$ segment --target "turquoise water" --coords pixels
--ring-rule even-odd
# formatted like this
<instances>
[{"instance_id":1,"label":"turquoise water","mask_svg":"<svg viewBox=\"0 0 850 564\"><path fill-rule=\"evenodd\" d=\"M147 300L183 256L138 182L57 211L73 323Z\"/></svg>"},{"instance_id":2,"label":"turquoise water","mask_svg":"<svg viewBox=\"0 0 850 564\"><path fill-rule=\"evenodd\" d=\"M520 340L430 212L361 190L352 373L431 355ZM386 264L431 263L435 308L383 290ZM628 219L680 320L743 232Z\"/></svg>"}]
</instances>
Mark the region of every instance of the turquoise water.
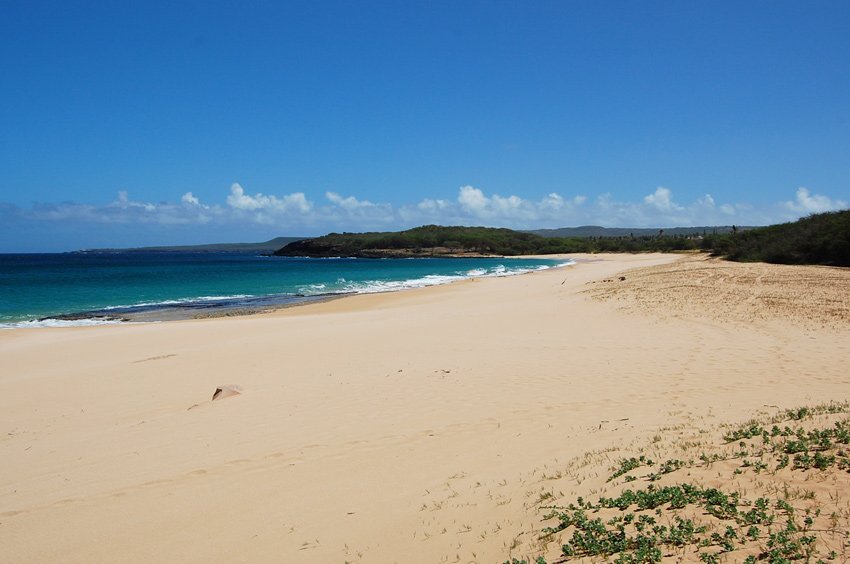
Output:
<instances>
[{"instance_id":1,"label":"turquoise water","mask_svg":"<svg viewBox=\"0 0 850 564\"><path fill-rule=\"evenodd\" d=\"M303 259L228 253L121 253L109 254L70 253L58 254L0 255L0 327L101 324L104 315L119 317L123 314L168 308L213 309L247 307L286 303L312 296L389 291L447 283L469 277L502 276L549 268L567 263L562 260L490 258L480 259Z\"/></svg>"}]
</instances>

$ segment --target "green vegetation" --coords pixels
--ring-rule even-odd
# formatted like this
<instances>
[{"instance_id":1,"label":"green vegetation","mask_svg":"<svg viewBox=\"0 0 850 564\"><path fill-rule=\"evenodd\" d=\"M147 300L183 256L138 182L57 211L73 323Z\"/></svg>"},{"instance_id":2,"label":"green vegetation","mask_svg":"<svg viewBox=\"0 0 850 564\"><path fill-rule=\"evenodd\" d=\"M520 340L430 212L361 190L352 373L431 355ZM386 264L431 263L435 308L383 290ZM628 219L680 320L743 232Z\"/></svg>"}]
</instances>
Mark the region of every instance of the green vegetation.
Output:
<instances>
[{"instance_id":1,"label":"green vegetation","mask_svg":"<svg viewBox=\"0 0 850 564\"><path fill-rule=\"evenodd\" d=\"M705 488L685 483L656 489L652 484L642 491L626 490L616 499L601 498L597 504L587 503L554 510L547 518L557 518L558 525L544 530L543 535L552 535L568 529L573 532L561 548L562 557L568 559L586 557L616 557L613 562L624 563L660 562L672 550L694 547L703 562L717 562L721 555L758 543L759 556L749 556L747 561L788 562L792 560L808 560L813 556L818 538L812 528L814 520L807 514L801 515L788 502L760 497L748 503L737 493L728 493L716 488ZM620 512L606 519L588 515L612 507ZM683 517L677 514L669 515L673 511L682 511L700 518ZM645 513L651 509L657 510L652 514Z\"/></svg>"},{"instance_id":2,"label":"green vegetation","mask_svg":"<svg viewBox=\"0 0 850 564\"><path fill-rule=\"evenodd\" d=\"M613 238L654 237L659 234L659 228L621 228L594 226L581 226L570 228L529 230L528 232L547 237L554 237L569 238L573 237L586 238ZM683 227L665 228L662 234L666 236L703 236L709 233L721 234L750 229L754 227L740 226L733 228L733 226L701 226L699 227Z\"/></svg>"},{"instance_id":3,"label":"green vegetation","mask_svg":"<svg viewBox=\"0 0 850 564\"><path fill-rule=\"evenodd\" d=\"M292 243L274 253L280 256L347 257L422 256L462 254L493 255L518 255L548 252L555 253L559 250L546 251L546 239L536 235L504 229L477 227L446 227L430 225L399 232L333 233L313 239Z\"/></svg>"},{"instance_id":4,"label":"green vegetation","mask_svg":"<svg viewBox=\"0 0 850 564\"><path fill-rule=\"evenodd\" d=\"M607 480L608 483L616 478L644 465L651 466L655 463L650 459L649 459L642 455L637 458L633 457L621 460L618 467L616 467L615 471Z\"/></svg>"},{"instance_id":5,"label":"green vegetation","mask_svg":"<svg viewBox=\"0 0 850 564\"><path fill-rule=\"evenodd\" d=\"M703 247L718 256L723 256L731 260L745 262L764 262L784 264L813 264L837 266L850 266L850 210L812 215L795 222L748 230L744 232L706 237Z\"/></svg>"},{"instance_id":6,"label":"green vegetation","mask_svg":"<svg viewBox=\"0 0 850 564\"><path fill-rule=\"evenodd\" d=\"M409 256L494 255L514 256L518 255L571 253L664 251L700 250L700 239L696 236L664 236L663 231L652 236L630 237L573 237L569 238L545 237L531 233L497 228L473 227L448 227L429 225L400 232L334 233L313 239L294 242L274 253L280 256L340 257L356 257L371 258Z\"/></svg>"},{"instance_id":7,"label":"green vegetation","mask_svg":"<svg viewBox=\"0 0 850 564\"><path fill-rule=\"evenodd\" d=\"M789 455L793 455L793 469L809 470L813 468L824 470L834 466L841 471L850 471L850 459L846 448L850 443L850 426L847 420L835 422L832 427L806 430L799 426L792 428L786 425L782 428L774 424L770 430L756 423L751 423L724 435L724 441L730 443L739 440L742 448L741 456L749 456L744 449L744 440L756 437L762 439L759 446L760 458L772 454L776 460L775 471L786 468L791 460ZM761 460L752 461L745 458L742 463L743 468L753 468L757 473L769 466ZM829 404L834 409L841 409L843 404ZM823 411L819 413L835 413L838 411ZM806 415L813 413L806 410ZM797 417L790 420L801 420Z\"/></svg>"},{"instance_id":8,"label":"green vegetation","mask_svg":"<svg viewBox=\"0 0 850 564\"><path fill-rule=\"evenodd\" d=\"M496 228L424 226L400 232L334 233L320 237L292 242L274 253L280 256L342 257L381 258L390 257L515 255L612 252L655 252L704 251L736 261L759 261L790 264L817 264L850 267L850 210L813 215L793 223L760 228L702 228L702 232L692 229L650 230L636 230L632 233L614 236L556 237Z\"/></svg>"},{"instance_id":9,"label":"green vegetation","mask_svg":"<svg viewBox=\"0 0 850 564\"><path fill-rule=\"evenodd\" d=\"M699 461L668 460L658 466L657 472L637 477L628 474L641 467L656 466L645 456L620 459L606 484L624 475L624 485L643 482L645 487L620 489L611 497L601 496L594 502L580 497L565 506L550 506L544 518L555 523L541 531L540 538L544 543L557 542L560 548L559 562L586 557L620 563L660 562L672 557L692 554L704 562L736 561L782 563L834 560L839 554L832 548L844 546L849 533L840 523L846 519L841 499L850 467L850 420L844 416L828 425L818 424L812 419L845 415L850 407L844 402L781 411L775 415L732 428L723 435L724 455L701 456ZM728 486L710 487L687 478L698 468L711 469L701 475L727 482ZM819 498L815 491L790 486L810 483L832 486ZM739 483L735 478L751 471L752 480ZM665 475L667 485L653 483ZM722 470L734 472L725 481ZM546 563L542 556L532 562ZM513 559L510 564L530 561Z\"/></svg>"}]
</instances>

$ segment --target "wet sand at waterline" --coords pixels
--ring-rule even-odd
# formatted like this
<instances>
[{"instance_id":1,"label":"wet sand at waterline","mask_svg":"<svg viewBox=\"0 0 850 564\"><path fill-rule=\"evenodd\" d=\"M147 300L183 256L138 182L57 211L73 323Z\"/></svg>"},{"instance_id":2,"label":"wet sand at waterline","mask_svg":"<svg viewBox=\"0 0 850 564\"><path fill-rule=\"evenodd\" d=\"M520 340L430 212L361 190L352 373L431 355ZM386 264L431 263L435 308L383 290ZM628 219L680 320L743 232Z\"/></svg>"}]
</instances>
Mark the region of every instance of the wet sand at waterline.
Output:
<instances>
[{"instance_id":1,"label":"wet sand at waterline","mask_svg":"<svg viewBox=\"0 0 850 564\"><path fill-rule=\"evenodd\" d=\"M545 514L538 501L544 487L564 496L591 495L620 455L650 441L664 428L710 428L748 418L753 412L850 398L850 273L847 269L732 264L697 255L576 255L577 265L514 277L479 279L395 293L362 295L253 316L110 326L0 331L0 541L2 561L123 562L177 561L374 562L502 562L512 556L554 554L537 540ZM590 452L600 453L578 478L566 471Z\"/></svg>"}]
</instances>

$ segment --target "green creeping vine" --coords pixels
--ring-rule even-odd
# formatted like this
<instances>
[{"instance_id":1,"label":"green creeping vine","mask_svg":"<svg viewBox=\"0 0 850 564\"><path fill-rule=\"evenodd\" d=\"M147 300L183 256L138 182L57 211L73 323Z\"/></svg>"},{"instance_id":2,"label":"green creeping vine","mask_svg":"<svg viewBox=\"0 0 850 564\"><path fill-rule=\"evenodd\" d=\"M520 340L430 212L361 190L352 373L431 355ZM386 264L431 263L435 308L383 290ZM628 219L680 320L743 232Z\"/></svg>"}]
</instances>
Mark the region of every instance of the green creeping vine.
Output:
<instances>
[{"instance_id":1,"label":"green creeping vine","mask_svg":"<svg viewBox=\"0 0 850 564\"><path fill-rule=\"evenodd\" d=\"M610 482L618 477L623 475L641 466L653 466L655 462L642 455L638 458L632 457L628 459L624 459L620 461L620 465L612 475L606 480Z\"/></svg>"},{"instance_id":2,"label":"green creeping vine","mask_svg":"<svg viewBox=\"0 0 850 564\"><path fill-rule=\"evenodd\" d=\"M817 415L846 413L850 407L846 402L786 410L769 420L767 425L751 422L724 434L725 443L738 443L732 452L724 454L702 454L698 462L672 459L658 465L656 471L639 478L649 484L644 489L625 489L617 497L601 497L594 503L581 497L566 507L550 507L545 519L557 519L557 524L543 530L542 540L552 540L557 533L563 533L560 562L575 558L598 557L621 564L659 562L674 552L695 551L702 562L729 561L729 553L740 551L737 560L752 563L788 564L794 561L815 562L818 533L850 535L837 527L839 515L833 512L831 528L812 528L822 510L796 509L788 501L794 493L778 472L824 471L832 469L850 472L850 419L839 420L829 427L806 430L792 423L793 428L783 422L799 422ZM709 467L717 461L741 460L741 466L733 471L734 476L749 470L768 481L781 480L774 485L775 496L746 500L737 492L728 492L691 483L657 486L654 482L685 467ZM655 466L655 462L644 456L621 459L606 483L625 475L625 482L630 485L640 479L629 472L644 466ZM814 491L795 494L802 499L814 499ZM829 560L835 560L839 555L833 551L822 554ZM525 560L514 560L505 564L530 564ZM534 564L546 564L544 557L537 557Z\"/></svg>"},{"instance_id":3,"label":"green creeping vine","mask_svg":"<svg viewBox=\"0 0 850 564\"><path fill-rule=\"evenodd\" d=\"M562 545L562 557L571 558L597 556L606 557L617 555L616 563L660 562L664 554L672 549L693 546L698 549L719 548L719 551L699 553L704 562L716 562L719 554L731 552L752 541L768 537L767 550L758 557L773 562L782 562L792 559L811 557L816 536L805 534L812 521L808 516L800 526L795 519L794 507L779 499L773 504L766 498L759 498L745 509L738 509L742 501L737 493L727 493L715 488L704 488L687 483L658 488L651 484L644 490L626 490L616 498L601 497L595 504L580 500L579 505L571 504L566 509L555 509L545 518L558 518L559 524L543 530L545 537L572 527L572 537ZM654 510L659 517L663 510L700 510L718 520L723 532L706 533L710 528L676 514L667 525L660 523L656 516L639 512ZM588 513L605 509L616 509L622 512L606 521L599 517L592 518ZM771 525L784 515L786 523L782 530L772 531Z\"/></svg>"}]
</instances>

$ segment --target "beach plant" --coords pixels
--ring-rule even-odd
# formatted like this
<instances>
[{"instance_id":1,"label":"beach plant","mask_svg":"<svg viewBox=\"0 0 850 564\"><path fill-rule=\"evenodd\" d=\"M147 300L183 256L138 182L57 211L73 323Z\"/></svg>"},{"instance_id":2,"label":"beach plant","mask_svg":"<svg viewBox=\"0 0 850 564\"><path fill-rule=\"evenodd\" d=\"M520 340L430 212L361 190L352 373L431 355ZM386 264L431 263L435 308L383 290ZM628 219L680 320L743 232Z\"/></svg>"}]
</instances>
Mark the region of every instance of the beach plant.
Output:
<instances>
[{"instance_id":1,"label":"beach plant","mask_svg":"<svg viewBox=\"0 0 850 564\"><path fill-rule=\"evenodd\" d=\"M835 560L835 538L850 540L850 532L839 526L850 518L850 512L829 507L822 513L824 494L803 486L813 475L819 484L834 484L840 489L828 494L833 503L840 501L843 481L825 481L812 472L850 472L850 418L835 420L834 414L847 413L847 404L832 403L819 406L788 409L764 421L753 420L723 433L721 445L699 444L707 450L696 460L668 459L659 464L644 456L620 459L605 483L626 475L623 485L615 486L615 493L592 499L581 497L566 505L549 506L545 519L556 522L543 530L540 540L546 544L557 539L561 549L559 562L579 558L597 558L615 562L659 562L691 548L694 555L704 562L734 561L784 563ZM707 469L718 463L716 477L723 477L723 469L731 470L738 488L710 487L692 480L693 469ZM639 481L631 472L643 466L651 466L656 470ZM831 416L831 425L815 425L814 418ZM760 495L750 496L746 490L755 486ZM729 463L734 460L740 461L737 469ZM775 457L775 466L767 464ZM682 479L684 467L688 478Z\"/></svg>"},{"instance_id":2,"label":"beach plant","mask_svg":"<svg viewBox=\"0 0 850 564\"><path fill-rule=\"evenodd\" d=\"M650 466L654 465L654 461L645 457L644 454L640 456L620 460L618 468L616 466L614 473L605 481L610 482L618 477L642 466Z\"/></svg>"},{"instance_id":3,"label":"beach plant","mask_svg":"<svg viewBox=\"0 0 850 564\"><path fill-rule=\"evenodd\" d=\"M771 562L810 558L818 537L807 533L814 520L808 515L800 525L791 504L781 499L772 504L768 498L760 497L745 510L739 509L742 501L738 493L684 483L673 486L656 487L652 484L641 490L625 490L616 498L600 498L597 503L583 502L580 507L574 505L564 509L555 509L547 518L558 518L558 526L544 529L544 537L569 529L573 532L562 546L562 557L569 558L618 555L616 562L660 562L666 552L677 547L693 546L706 548L715 547L721 550L700 552L700 558L706 561L716 561L720 554L732 552L746 544L767 536L767 549L758 556ZM698 524L694 520L675 513L667 526L656 517L642 512L663 507L667 512L678 510L696 511L715 518L713 523ZM588 512L596 513L606 509L615 509L624 513L605 520ZM777 515L785 516L784 526L774 529L770 528L777 522ZM722 527L709 533L710 527Z\"/></svg>"},{"instance_id":4,"label":"beach plant","mask_svg":"<svg viewBox=\"0 0 850 564\"><path fill-rule=\"evenodd\" d=\"M761 436L766 432L762 426L755 422L751 422L751 423L739 428L724 434L723 438L726 443L729 443L751 438L755 436Z\"/></svg>"},{"instance_id":5,"label":"beach plant","mask_svg":"<svg viewBox=\"0 0 850 564\"><path fill-rule=\"evenodd\" d=\"M661 464L657 472L649 475L648 477L650 481L656 481L662 476L678 470L686 465L684 461L676 459L669 459Z\"/></svg>"}]
</instances>

